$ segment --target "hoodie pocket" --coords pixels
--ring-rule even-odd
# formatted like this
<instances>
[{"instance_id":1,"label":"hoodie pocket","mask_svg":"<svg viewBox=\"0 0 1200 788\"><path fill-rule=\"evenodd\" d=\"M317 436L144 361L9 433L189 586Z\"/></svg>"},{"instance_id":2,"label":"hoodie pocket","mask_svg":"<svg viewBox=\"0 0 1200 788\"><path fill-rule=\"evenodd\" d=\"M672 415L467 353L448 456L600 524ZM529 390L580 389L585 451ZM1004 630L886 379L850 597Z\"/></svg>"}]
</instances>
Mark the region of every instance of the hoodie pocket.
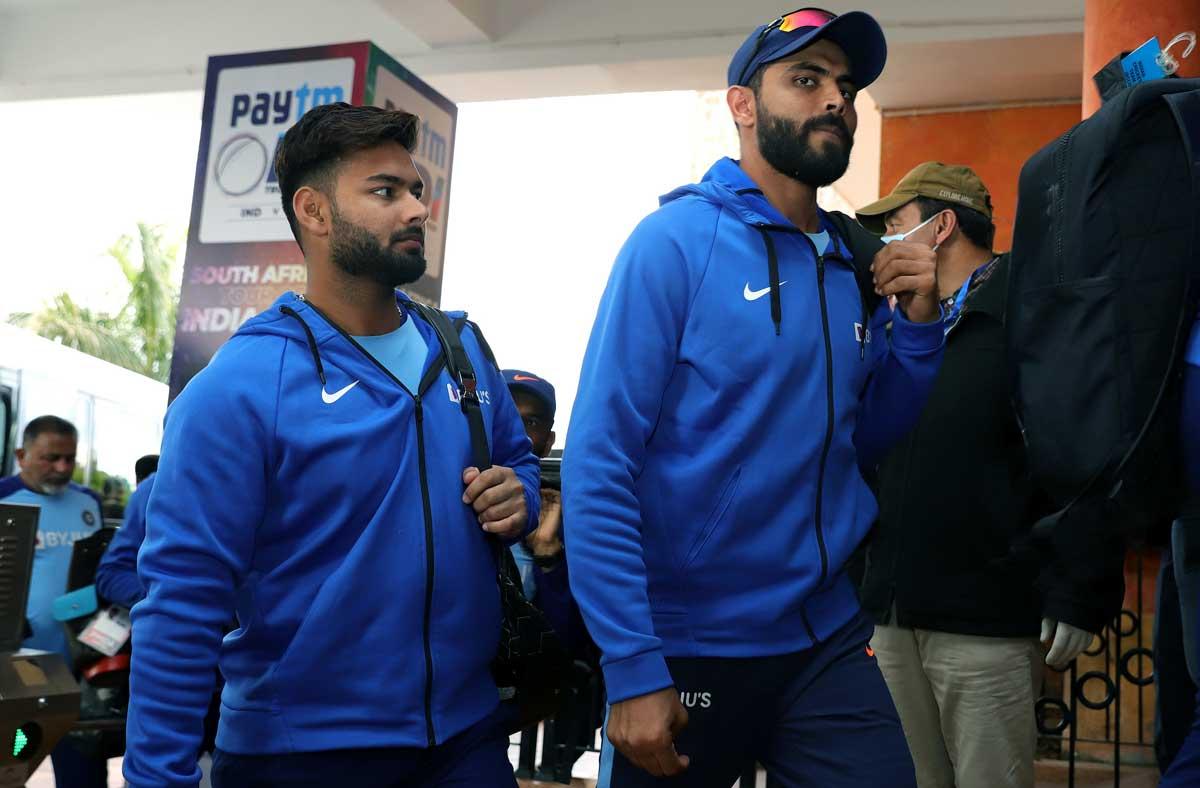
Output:
<instances>
[{"instance_id":1,"label":"hoodie pocket","mask_svg":"<svg viewBox=\"0 0 1200 788\"><path fill-rule=\"evenodd\" d=\"M709 516L695 538L681 566L681 570L686 570L693 564L709 540L716 528L723 520L732 503L740 481L741 466L738 466L725 484L720 495Z\"/></svg>"}]
</instances>

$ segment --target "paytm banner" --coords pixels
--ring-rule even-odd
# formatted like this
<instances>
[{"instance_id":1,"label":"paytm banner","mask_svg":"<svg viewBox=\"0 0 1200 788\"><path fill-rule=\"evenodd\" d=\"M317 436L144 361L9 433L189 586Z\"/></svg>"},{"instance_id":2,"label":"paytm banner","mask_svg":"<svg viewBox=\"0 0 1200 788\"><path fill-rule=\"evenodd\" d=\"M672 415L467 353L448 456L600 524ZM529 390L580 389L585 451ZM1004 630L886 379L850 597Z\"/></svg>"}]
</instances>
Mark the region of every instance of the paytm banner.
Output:
<instances>
[{"instance_id":1,"label":"paytm banner","mask_svg":"<svg viewBox=\"0 0 1200 788\"><path fill-rule=\"evenodd\" d=\"M340 101L400 109L420 116L422 124L414 161L425 183L423 198L429 209L426 236L427 275L405 289L414 298L435 306L439 305L457 111L455 105L369 42L215 57L209 59L196 177L170 383L172 400L246 319L267 308L283 291L303 291L307 272L285 216L273 164L276 148L284 133L310 108Z\"/></svg>"},{"instance_id":2,"label":"paytm banner","mask_svg":"<svg viewBox=\"0 0 1200 788\"><path fill-rule=\"evenodd\" d=\"M355 61L350 57L282 64L226 68L218 72L214 106L218 110L206 156L212 165L206 168L198 239L204 244L279 241L291 241L293 237L280 203L279 190L272 165L276 144L308 108L349 99L353 90Z\"/></svg>"}]
</instances>

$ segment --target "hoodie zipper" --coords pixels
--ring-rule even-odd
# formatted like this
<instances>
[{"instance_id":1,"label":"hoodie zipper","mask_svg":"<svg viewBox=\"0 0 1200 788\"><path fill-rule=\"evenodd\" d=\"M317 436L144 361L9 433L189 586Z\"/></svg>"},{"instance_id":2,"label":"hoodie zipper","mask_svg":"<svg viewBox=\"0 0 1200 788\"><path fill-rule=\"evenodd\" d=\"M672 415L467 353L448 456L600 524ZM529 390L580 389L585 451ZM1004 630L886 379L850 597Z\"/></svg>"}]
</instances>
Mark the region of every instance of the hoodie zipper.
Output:
<instances>
[{"instance_id":1,"label":"hoodie zipper","mask_svg":"<svg viewBox=\"0 0 1200 788\"><path fill-rule=\"evenodd\" d=\"M417 432L419 478L421 489L425 531L426 559L426 574L423 628L423 641L425 668L424 710L428 747L437 745L432 717L432 703L434 670L431 643L431 623L435 564L431 501L428 484L423 423L423 406L421 396L412 392L382 364L355 341L352 336L331 320L318 308L302 296L297 296L332 327L414 401ZM406 315L406 319L416 319L411 312Z\"/></svg>"},{"instance_id":2,"label":"hoodie zipper","mask_svg":"<svg viewBox=\"0 0 1200 788\"><path fill-rule=\"evenodd\" d=\"M810 247L816 260L816 271L824 341L826 376L826 409L827 423L822 450L819 461L817 486L814 508L815 530L820 558L820 573L817 588L822 588L827 580L829 561L823 530L823 494L828 456L831 449L835 419L834 378L832 343L830 329L827 296L825 288L825 272L826 254L818 253L815 243L807 235L797 228L777 225L759 224L760 228L799 235Z\"/></svg>"},{"instance_id":3,"label":"hoodie zipper","mask_svg":"<svg viewBox=\"0 0 1200 788\"><path fill-rule=\"evenodd\" d=\"M828 456L832 442L835 416L833 373L833 358L828 316L828 309L824 278L825 272L825 254L816 254L815 244L809 238L809 243L812 244L817 263L817 276L824 340L826 368L827 421L826 432L819 464L818 481L815 502L815 516L816 532L821 562L821 569L818 588L824 586L828 571L828 555L823 533L822 516L824 483Z\"/></svg>"},{"instance_id":4,"label":"hoodie zipper","mask_svg":"<svg viewBox=\"0 0 1200 788\"><path fill-rule=\"evenodd\" d=\"M434 549L431 506L428 486L423 423L423 406L418 394L415 398L419 470L425 526L426 562L426 573L427 577L425 597L423 626L425 670L425 709L427 736L430 748L436 745L436 741L432 718L433 662L431 647L431 621L433 597L434 559Z\"/></svg>"}]
</instances>

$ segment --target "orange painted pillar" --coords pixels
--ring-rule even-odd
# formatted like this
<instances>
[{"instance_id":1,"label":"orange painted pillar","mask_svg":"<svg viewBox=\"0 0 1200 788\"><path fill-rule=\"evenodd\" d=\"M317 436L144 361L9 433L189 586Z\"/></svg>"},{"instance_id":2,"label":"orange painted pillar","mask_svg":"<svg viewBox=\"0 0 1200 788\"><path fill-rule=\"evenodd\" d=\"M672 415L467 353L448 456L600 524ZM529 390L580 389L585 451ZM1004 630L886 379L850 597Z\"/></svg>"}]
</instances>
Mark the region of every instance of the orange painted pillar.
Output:
<instances>
[{"instance_id":1,"label":"orange painted pillar","mask_svg":"<svg viewBox=\"0 0 1200 788\"><path fill-rule=\"evenodd\" d=\"M1165 47L1176 34L1191 30L1200 35L1200 0L1086 0L1084 26L1083 100L1082 105L1083 117L1089 117L1101 104L1091 77L1120 52L1133 50L1153 36L1157 36L1161 45ZM1180 63L1179 75L1187 77L1200 77L1200 45L1188 59L1181 59L1182 45L1178 45L1170 51Z\"/></svg>"}]
</instances>

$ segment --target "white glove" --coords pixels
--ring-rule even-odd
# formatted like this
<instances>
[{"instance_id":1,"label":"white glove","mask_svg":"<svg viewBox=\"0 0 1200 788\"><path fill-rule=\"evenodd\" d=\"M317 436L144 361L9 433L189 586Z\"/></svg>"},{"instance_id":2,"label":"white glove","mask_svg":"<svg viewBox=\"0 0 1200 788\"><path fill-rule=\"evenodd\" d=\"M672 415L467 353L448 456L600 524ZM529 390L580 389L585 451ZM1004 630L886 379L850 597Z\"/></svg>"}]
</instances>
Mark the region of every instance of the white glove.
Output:
<instances>
[{"instance_id":1,"label":"white glove","mask_svg":"<svg viewBox=\"0 0 1200 788\"><path fill-rule=\"evenodd\" d=\"M1045 659L1047 665L1061 669L1077 658L1092 642L1094 634L1062 622L1058 622L1049 618L1043 618L1040 640L1045 643L1053 640Z\"/></svg>"}]
</instances>

